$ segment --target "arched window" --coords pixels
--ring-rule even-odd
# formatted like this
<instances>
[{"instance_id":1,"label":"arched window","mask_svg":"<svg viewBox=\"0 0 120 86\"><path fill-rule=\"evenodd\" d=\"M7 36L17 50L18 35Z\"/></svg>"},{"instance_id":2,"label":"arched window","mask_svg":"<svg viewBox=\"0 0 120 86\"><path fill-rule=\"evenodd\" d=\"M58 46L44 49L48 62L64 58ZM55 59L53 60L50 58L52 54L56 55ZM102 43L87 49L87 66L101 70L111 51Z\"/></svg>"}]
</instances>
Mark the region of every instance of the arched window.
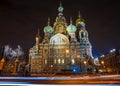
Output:
<instances>
[{"instance_id":1,"label":"arched window","mask_svg":"<svg viewBox=\"0 0 120 86\"><path fill-rule=\"evenodd\" d=\"M81 37L84 38L84 32L81 32Z\"/></svg>"},{"instance_id":2,"label":"arched window","mask_svg":"<svg viewBox=\"0 0 120 86\"><path fill-rule=\"evenodd\" d=\"M51 36L50 43L53 44L68 44L69 42L68 38L64 35L60 33L57 34L52 37Z\"/></svg>"}]
</instances>

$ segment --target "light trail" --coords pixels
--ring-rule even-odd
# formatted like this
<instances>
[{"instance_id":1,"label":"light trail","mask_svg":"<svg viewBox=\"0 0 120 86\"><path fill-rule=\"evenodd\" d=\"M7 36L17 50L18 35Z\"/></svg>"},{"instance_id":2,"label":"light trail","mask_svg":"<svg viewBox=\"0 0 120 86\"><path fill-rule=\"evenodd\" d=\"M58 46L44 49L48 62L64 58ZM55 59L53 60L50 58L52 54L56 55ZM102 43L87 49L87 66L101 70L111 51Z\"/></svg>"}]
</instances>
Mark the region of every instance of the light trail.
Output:
<instances>
[{"instance_id":1,"label":"light trail","mask_svg":"<svg viewBox=\"0 0 120 86\"><path fill-rule=\"evenodd\" d=\"M116 80L114 79L118 80L116 79L120 80L120 75L107 75L93 76L75 76L71 75L73 76L66 76L68 77L64 76L60 76L59 78L59 76L45 77L0 77L0 79L2 79L7 80L5 79L9 79L13 80L11 79L20 80L83 80L87 79L85 80L91 79L89 80L94 79L112 79Z\"/></svg>"}]
</instances>

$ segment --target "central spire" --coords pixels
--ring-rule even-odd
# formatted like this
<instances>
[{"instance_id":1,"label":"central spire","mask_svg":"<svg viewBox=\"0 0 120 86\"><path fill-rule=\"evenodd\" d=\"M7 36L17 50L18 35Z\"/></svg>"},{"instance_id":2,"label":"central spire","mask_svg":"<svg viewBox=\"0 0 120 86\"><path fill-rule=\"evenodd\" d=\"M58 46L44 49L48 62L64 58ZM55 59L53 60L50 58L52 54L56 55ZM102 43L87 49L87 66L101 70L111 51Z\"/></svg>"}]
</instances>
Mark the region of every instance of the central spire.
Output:
<instances>
[{"instance_id":1,"label":"central spire","mask_svg":"<svg viewBox=\"0 0 120 86\"><path fill-rule=\"evenodd\" d=\"M58 13L59 16L64 15L62 13L64 9L60 0L60 4L58 8L59 15Z\"/></svg>"},{"instance_id":2,"label":"central spire","mask_svg":"<svg viewBox=\"0 0 120 86\"><path fill-rule=\"evenodd\" d=\"M48 27L50 24L50 18L48 16Z\"/></svg>"},{"instance_id":3,"label":"central spire","mask_svg":"<svg viewBox=\"0 0 120 86\"><path fill-rule=\"evenodd\" d=\"M72 17L70 17L70 24L72 24Z\"/></svg>"},{"instance_id":4,"label":"central spire","mask_svg":"<svg viewBox=\"0 0 120 86\"><path fill-rule=\"evenodd\" d=\"M79 10L78 14L78 18L81 18L81 15Z\"/></svg>"},{"instance_id":5,"label":"central spire","mask_svg":"<svg viewBox=\"0 0 120 86\"><path fill-rule=\"evenodd\" d=\"M61 2L60 3L58 9L58 16L57 16L55 21L53 27L54 34L61 33L67 34L66 33L67 23L65 18L63 14L63 9L64 9Z\"/></svg>"}]
</instances>

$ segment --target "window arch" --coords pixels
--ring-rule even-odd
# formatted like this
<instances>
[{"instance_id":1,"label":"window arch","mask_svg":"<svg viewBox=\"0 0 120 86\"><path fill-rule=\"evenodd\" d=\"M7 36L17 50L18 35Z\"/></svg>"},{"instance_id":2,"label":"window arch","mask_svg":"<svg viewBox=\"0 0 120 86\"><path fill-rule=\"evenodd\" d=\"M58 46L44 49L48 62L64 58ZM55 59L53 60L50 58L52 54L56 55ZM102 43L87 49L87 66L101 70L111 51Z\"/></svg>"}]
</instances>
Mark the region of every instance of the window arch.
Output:
<instances>
[{"instance_id":1,"label":"window arch","mask_svg":"<svg viewBox=\"0 0 120 86\"><path fill-rule=\"evenodd\" d=\"M64 35L60 33L57 34L52 37L51 36L50 43L53 44L68 44L69 42L68 38Z\"/></svg>"}]
</instances>

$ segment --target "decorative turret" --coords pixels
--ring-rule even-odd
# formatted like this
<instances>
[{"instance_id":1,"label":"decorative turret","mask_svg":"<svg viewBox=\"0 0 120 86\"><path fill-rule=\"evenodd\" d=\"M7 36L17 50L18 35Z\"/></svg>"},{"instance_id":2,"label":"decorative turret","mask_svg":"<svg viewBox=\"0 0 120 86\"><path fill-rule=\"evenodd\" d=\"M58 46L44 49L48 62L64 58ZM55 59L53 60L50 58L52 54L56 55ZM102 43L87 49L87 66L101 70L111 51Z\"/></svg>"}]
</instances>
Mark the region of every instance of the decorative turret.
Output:
<instances>
[{"instance_id":1,"label":"decorative turret","mask_svg":"<svg viewBox=\"0 0 120 86\"><path fill-rule=\"evenodd\" d=\"M61 2L60 1L60 6L58 8L58 12L59 12L58 16L62 16L63 14L62 13L64 9Z\"/></svg>"},{"instance_id":2,"label":"decorative turret","mask_svg":"<svg viewBox=\"0 0 120 86\"><path fill-rule=\"evenodd\" d=\"M81 17L80 12L79 10L78 15L78 19L76 21L76 26L78 30L80 38L80 40L82 40L87 41L88 39L88 33L86 29L85 28L85 22L84 24L85 20Z\"/></svg>"},{"instance_id":3,"label":"decorative turret","mask_svg":"<svg viewBox=\"0 0 120 86\"><path fill-rule=\"evenodd\" d=\"M84 24L85 21L81 16L79 11L78 18L76 21L77 33L76 32L77 36L79 36L79 38L78 38L80 43L81 51L80 49L81 53L81 56L82 54L81 58L85 58L86 56L84 55L87 55L91 57L93 57L92 54L92 47L90 41L89 43L88 33L85 27L85 22Z\"/></svg>"},{"instance_id":4,"label":"decorative turret","mask_svg":"<svg viewBox=\"0 0 120 86\"><path fill-rule=\"evenodd\" d=\"M51 36L53 32L53 28L50 26L50 18L48 18L48 25L44 27L44 31L45 35L44 36L43 43L48 43Z\"/></svg>"},{"instance_id":5,"label":"decorative turret","mask_svg":"<svg viewBox=\"0 0 120 86\"><path fill-rule=\"evenodd\" d=\"M76 27L85 27L85 22L84 24L85 20L81 18L80 11L78 13L78 19L76 21Z\"/></svg>"},{"instance_id":6,"label":"decorative turret","mask_svg":"<svg viewBox=\"0 0 120 86\"><path fill-rule=\"evenodd\" d=\"M36 45L38 45L40 40L40 37L39 30L38 28L38 32L36 36Z\"/></svg>"},{"instance_id":7,"label":"decorative turret","mask_svg":"<svg viewBox=\"0 0 120 86\"><path fill-rule=\"evenodd\" d=\"M60 6L58 8L58 18L57 16L53 26L54 34L61 33L66 34L66 31L67 25L65 17L63 15L63 9L64 9L60 1Z\"/></svg>"},{"instance_id":8,"label":"decorative turret","mask_svg":"<svg viewBox=\"0 0 120 86\"><path fill-rule=\"evenodd\" d=\"M75 33L76 32L76 28L72 23L72 16L70 19L70 24L67 28L68 33Z\"/></svg>"},{"instance_id":9,"label":"decorative turret","mask_svg":"<svg viewBox=\"0 0 120 86\"><path fill-rule=\"evenodd\" d=\"M70 24L67 28L67 31L71 37L72 41L76 41L75 33L77 29L76 28L72 23L72 16L70 19Z\"/></svg>"},{"instance_id":10,"label":"decorative turret","mask_svg":"<svg viewBox=\"0 0 120 86\"><path fill-rule=\"evenodd\" d=\"M44 33L50 33L50 35L53 31L53 29L50 25L50 18L48 18L48 25L44 27Z\"/></svg>"}]
</instances>

